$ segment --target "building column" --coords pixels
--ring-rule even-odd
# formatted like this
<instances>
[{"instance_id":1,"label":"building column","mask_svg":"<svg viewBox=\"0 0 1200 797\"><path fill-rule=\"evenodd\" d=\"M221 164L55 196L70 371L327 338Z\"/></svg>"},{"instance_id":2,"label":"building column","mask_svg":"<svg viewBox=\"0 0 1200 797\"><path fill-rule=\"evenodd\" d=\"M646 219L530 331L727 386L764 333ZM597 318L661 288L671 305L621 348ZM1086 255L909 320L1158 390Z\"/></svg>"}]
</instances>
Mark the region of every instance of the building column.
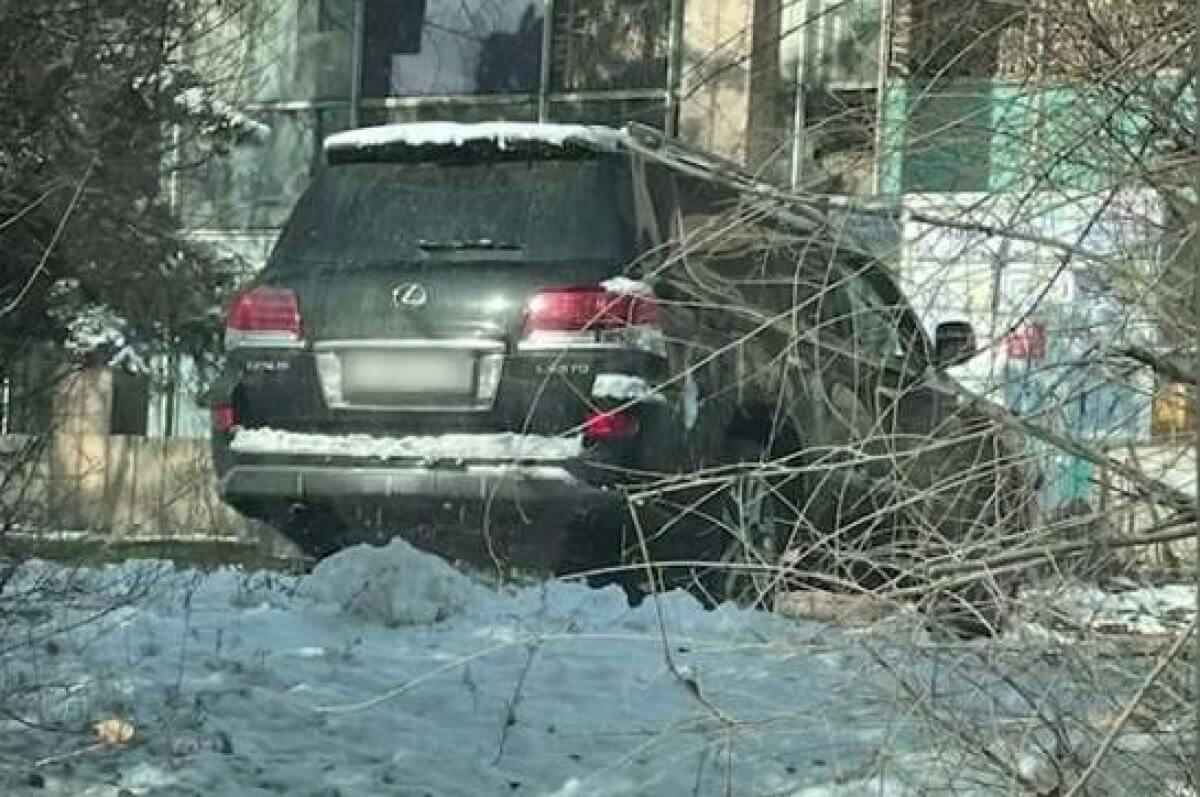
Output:
<instances>
[{"instance_id":1,"label":"building column","mask_svg":"<svg viewBox=\"0 0 1200 797\"><path fill-rule=\"evenodd\" d=\"M685 0L683 19L683 41L679 135L684 141L754 168L768 154L785 103L780 91L779 54L780 0Z\"/></svg>"},{"instance_id":2,"label":"building column","mask_svg":"<svg viewBox=\"0 0 1200 797\"><path fill-rule=\"evenodd\" d=\"M62 528L79 529L88 527L101 515L108 476L108 442L112 413L112 370L106 366L94 365L66 372L55 392L53 416L49 448L52 494L49 520Z\"/></svg>"}]
</instances>

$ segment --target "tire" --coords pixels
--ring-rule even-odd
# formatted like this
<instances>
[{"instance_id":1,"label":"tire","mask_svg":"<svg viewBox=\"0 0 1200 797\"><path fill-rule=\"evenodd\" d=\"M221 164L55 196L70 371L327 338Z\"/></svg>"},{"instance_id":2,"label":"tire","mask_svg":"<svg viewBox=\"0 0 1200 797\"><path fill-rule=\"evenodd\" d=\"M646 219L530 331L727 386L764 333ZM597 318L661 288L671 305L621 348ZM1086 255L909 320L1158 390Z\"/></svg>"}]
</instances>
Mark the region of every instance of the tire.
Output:
<instances>
[{"instance_id":1,"label":"tire","mask_svg":"<svg viewBox=\"0 0 1200 797\"><path fill-rule=\"evenodd\" d=\"M727 447L728 462L744 465L721 492L703 537L706 541L702 561L707 565L706 572L697 580L704 599L711 602L732 602L743 607L772 609L783 580L779 565L786 529L784 518L785 503L778 493L777 485L753 467L753 463L763 462L767 453L761 444L741 438L734 438Z\"/></svg>"},{"instance_id":2,"label":"tire","mask_svg":"<svg viewBox=\"0 0 1200 797\"><path fill-rule=\"evenodd\" d=\"M998 635L1004 629L1010 609L1010 600L1019 576L1014 573L991 573L982 562L989 557L1019 544L1027 530L1029 498L1024 487L998 456L996 441L990 437L983 437L977 441L964 443L950 450L938 467L931 469L929 495L923 508L923 515L914 526L935 525L939 533L933 537L919 532L916 536L928 556L954 559L968 565L974 560L980 560L978 572L947 587L931 582L921 606L933 625L961 638Z\"/></svg>"},{"instance_id":3,"label":"tire","mask_svg":"<svg viewBox=\"0 0 1200 797\"><path fill-rule=\"evenodd\" d=\"M293 507L273 524L281 534L292 542L306 555L316 560L320 560L346 547L346 524L331 508L318 505L299 505Z\"/></svg>"}]
</instances>

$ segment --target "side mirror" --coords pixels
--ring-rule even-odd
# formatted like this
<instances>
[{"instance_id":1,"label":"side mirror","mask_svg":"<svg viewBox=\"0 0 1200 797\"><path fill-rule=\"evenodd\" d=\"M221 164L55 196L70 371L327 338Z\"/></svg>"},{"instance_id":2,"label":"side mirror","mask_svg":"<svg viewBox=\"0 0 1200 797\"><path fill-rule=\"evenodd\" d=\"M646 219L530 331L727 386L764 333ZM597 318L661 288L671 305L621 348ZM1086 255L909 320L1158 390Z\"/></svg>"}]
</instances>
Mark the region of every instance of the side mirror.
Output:
<instances>
[{"instance_id":1,"label":"side mirror","mask_svg":"<svg viewBox=\"0 0 1200 797\"><path fill-rule=\"evenodd\" d=\"M977 347L975 334L973 328L969 322L961 321L952 321L939 324L936 329L935 338L935 363L940 367L949 367L963 363L971 359L976 353Z\"/></svg>"}]
</instances>

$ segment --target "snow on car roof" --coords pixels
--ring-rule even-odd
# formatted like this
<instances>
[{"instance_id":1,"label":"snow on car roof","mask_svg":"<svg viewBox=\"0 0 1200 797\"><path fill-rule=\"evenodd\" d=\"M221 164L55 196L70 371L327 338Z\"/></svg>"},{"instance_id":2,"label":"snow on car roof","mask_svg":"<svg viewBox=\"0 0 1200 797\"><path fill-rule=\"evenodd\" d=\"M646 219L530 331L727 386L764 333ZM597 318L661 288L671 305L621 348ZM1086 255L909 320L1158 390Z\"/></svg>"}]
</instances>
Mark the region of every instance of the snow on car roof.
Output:
<instances>
[{"instance_id":1,"label":"snow on car roof","mask_svg":"<svg viewBox=\"0 0 1200 797\"><path fill-rule=\"evenodd\" d=\"M324 152L354 150L395 145L415 147L428 146L462 146L468 142L493 141L502 151L508 144L534 142L559 147L574 144L607 151L617 151L626 138L626 133L615 128L586 125L495 121L473 124L446 122L426 122L395 124L354 129L331 135L324 140Z\"/></svg>"}]
</instances>

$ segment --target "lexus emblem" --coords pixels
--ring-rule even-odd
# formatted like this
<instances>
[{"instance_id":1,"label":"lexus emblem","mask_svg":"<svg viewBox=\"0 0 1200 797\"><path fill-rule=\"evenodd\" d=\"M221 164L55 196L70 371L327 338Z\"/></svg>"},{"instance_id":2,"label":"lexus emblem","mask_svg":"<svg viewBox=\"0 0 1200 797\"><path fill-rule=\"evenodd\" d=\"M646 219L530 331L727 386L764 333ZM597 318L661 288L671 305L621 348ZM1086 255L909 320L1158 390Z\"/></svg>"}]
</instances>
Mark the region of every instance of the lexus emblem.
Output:
<instances>
[{"instance_id":1,"label":"lexus emblem","mask_svg":"<svg viewBox=\"0 0 1200 797\"><path fill-rule=\"evenodd\" d=\"M392 300L394 307L402 309L416 309L426 305L429 297L427 289L419 283L409 283L400 285L393 289Z\"/></svg>"}]
</instances>

